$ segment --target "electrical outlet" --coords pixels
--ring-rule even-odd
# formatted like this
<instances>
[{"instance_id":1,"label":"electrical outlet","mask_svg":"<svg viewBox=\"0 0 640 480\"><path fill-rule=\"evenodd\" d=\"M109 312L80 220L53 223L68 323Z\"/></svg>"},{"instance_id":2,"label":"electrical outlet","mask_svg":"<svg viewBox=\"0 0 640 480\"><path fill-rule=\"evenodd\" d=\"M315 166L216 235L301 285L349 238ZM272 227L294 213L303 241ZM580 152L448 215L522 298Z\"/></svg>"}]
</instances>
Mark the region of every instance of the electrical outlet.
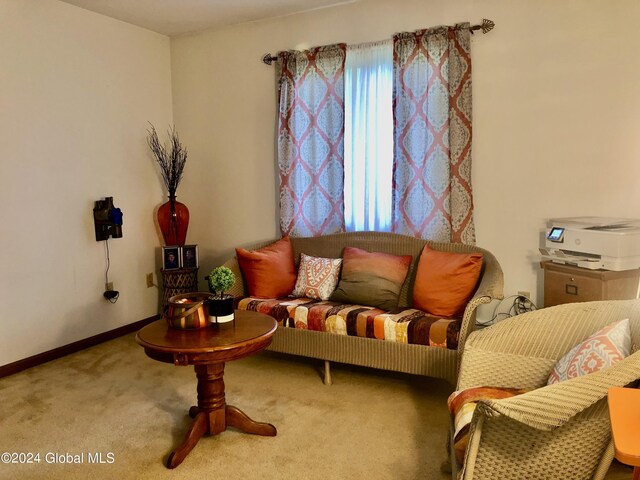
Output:
<instances>
[{"instance_id":1,"label":"electrical outlet","mask_svg":"<svg viewBox=\"0 0 640 480\"><path fill-rule=\"evenodd\" d=\"M149 273L147 274L146 275L146 287L149 288L153 287L154 285L153 273Z\"/></svg>"},{"instance_id":2,"label":"electrical outlet","mask_svg":"<svg viewBox=\"0 0 640 480\"><path fill-rule=\"evenodd\" d=\"M114 289L113 282L108 282L107 284L106 282L105 289L108 291L113 291Z\"/></svg>"},{"instance_id":3,"label":"electrical outlet","mask_svg":"<svg viewBox=\"0 0 640 480\"><path fill-rule=\"evenodd\" d=\"M517 293L518 295L526 297L528 299L530 299L531 298L530 293L529 291L518 291Z\"/></svg>"}]
</instances>

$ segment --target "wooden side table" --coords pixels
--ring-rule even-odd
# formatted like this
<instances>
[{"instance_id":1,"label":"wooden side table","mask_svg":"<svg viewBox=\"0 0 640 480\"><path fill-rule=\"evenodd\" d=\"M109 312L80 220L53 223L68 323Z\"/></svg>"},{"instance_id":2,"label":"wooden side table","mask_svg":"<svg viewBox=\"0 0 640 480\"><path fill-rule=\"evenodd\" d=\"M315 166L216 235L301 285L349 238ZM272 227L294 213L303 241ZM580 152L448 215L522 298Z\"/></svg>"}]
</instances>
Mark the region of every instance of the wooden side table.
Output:
<instances>
[{"instance_id":1,"label":"wooden side table","mask_svg":"<svg viewBox=\"0 0 640 480\"><path fill-rule=\"evenodd\" d=\"M238 408L227 404L225 400L224 370L225 362L242 358L263 350L268 347L277 328L277 323L272 317L256 312L236 310L234 321L194 330L181 330L170 328L164 320L154 322L141 329L136 336L136 342L144 348L146 354L152 359L180 366L194 365L197 381L197 406L192 406L189 411L193 421L182 444L171 453L166 464L167 468L176 468L194 447L202 436L215 435L224 431L229 427L234 427L246 433L267 436L276 436L277 430L272 424L254 421Z\"/></svg>"},{"instance_id":2,"label":"wooden side table","mask_svg":"<svg viewBox=\"0 0 640 480\"><path fill-rule=\"evenodd\" d=\"M169 270L161 269L161 271L163 282L163 295L162 306L167 305L169 298L175 295L194 292L198 292L198 268L183 268L179 269L173 269Z\"/></svg>"},{"instance_id":3,"label":"wooden side table","mask_svg":"<svg viewBox=\"0 0 640 480\"><path fill-rule=\"evenodd\" d=\"M608 392L608 400L612 434L615 450L615 458L619 461L625 464L634 466L633 480L640 480L640 389L628 388L611 388Z\"/></svg>"},{"instance_id":4,"label":"wooden side table","mask_svg":"<svg viewBox=\"0 0 640 480\"><path fill-rule=\"evenodd\" d=\"M571 265L561 264L549 261L542 261L541 266L544 270L544 306L548 307L560 304L601 300L621 300L637 298L640 282L640 269L620 271L591 270Z\"/></svg>"}]
</instances>

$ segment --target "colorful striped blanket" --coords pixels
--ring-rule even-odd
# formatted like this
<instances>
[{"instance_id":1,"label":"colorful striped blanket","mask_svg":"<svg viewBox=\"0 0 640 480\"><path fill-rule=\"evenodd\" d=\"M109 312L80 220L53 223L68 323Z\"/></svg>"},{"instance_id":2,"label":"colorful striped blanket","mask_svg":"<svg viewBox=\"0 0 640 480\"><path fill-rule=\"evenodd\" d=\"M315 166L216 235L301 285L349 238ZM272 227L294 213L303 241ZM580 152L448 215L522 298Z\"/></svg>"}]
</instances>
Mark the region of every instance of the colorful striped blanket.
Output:
<instances>
[{"instance_id":1,"label":"colorful striped blanket","mask_svg":"<svg viewBox=\"0 0 640 480\"><path fill-rule=\"evenodd\" d=\"M449 411L454 423L454 439L453 437L455 455L459 465L462 465L469 439L469 430L471 421L478 402L481 400L509 398L527 392L527 390L503 388L491 387L474 387L463 390L453 392L448 399L448 405Z\"/></svg>"},{"instance_id":2,"label":"colorful striped blanket","mask_svg":"<svg viewBox=\"0 0 640 480\"><path fill-rule=\"evenodd\" d=\"M435 317L420 310L408 309L396 312L391 312L367 306L346 304L301 298L261 299L249 297L241 300L238 305L239 309L261 312L274 317L280 326L391 341L402 343L436 346L449 349L457 349L461 320Z\"/></svg>"}]
</instances>

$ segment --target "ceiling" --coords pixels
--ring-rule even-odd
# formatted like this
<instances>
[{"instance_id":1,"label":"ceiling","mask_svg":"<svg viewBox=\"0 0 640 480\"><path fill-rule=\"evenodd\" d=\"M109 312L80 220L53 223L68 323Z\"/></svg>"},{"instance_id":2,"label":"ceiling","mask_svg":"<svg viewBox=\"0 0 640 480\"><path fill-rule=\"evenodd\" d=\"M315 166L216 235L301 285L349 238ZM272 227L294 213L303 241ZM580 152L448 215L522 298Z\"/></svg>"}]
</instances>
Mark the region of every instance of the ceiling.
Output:
<instances>
[{"instance_id":1,"label":"ceiling","mask_svg":"<svg viewBox=\"0 0 640 480\"><path fill-rule=\"evenodd\" d=\"M351 3L359 0L61 0L67 3L166 35L173 36L220 28L229 25L288 15L333 5Z\"/></svg>"}]
</instances>

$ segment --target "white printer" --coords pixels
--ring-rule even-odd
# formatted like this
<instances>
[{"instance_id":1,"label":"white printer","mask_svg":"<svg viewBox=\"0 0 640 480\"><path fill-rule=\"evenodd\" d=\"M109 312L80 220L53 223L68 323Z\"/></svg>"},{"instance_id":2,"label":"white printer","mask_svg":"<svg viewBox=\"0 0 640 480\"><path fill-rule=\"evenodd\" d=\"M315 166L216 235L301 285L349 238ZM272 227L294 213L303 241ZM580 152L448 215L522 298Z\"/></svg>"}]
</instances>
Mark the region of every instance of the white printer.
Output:
<instances>
[{"instance_id":1,"label":"white printer","mask_svg":"<svg viewBox=\"0 0 640 480\"><path fill-rule=\"evenodd\" d=\"M630 270L640 268L640 220L619 218L593 217L551 218L547 224L545 247L539 248L543 258L558 263L570 264L589 269L600 269L616 271Z\"/></svg>"}]
</instances>

